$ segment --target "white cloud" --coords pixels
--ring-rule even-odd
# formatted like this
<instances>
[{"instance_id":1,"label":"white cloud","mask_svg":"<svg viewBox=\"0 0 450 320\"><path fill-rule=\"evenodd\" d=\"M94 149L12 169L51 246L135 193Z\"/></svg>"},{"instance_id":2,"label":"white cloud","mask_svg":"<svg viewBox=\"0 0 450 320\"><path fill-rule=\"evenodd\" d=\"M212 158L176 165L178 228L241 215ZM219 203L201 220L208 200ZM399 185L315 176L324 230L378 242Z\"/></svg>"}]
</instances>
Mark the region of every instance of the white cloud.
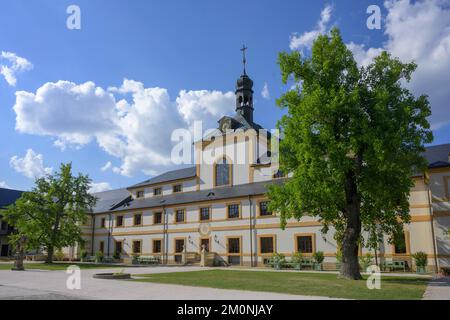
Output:
<instances>
[{"instance_id":1,"label":"white cloud","mask_svg":"<svg viewBox=\"0 0 450 320\"><path fill-rule=\"evenodd\" d=\"M234 109L234 96L232 92L223 93L219 91L180 91L174 102L165 88L145 88L142 82L125 79L120 87L111 87L105 90L91 82L77 84L66 81L50 82L43 85L34 93L22 91L16 93L16 102L14 108L16 115L16 130L23 133L49 136L55 139L55 145L63 149L68 146L80 148L94 140L107 153L121 160L121 165L116 167L107 166L106 170L111 168L115 172L129 177L138 171L148 174L154 174L172 165L170 160L172 131L178 128L190 128L194 120L202 120L204 129L217 126L217 120Z\"/></svg>"},{"instance_id":2,"label":"white cloud","mask_svg":"<svg viewBox=\"0 0 450 320\"><path fill-rule=\"evenodd\" d=\"M263 98L269 100L270 98L270 94L267 82L265 82L262 90L261 94Z\"/></svg>"},{"instance_id":3,"label":"white cloud","mask_svg":"<svg viewBox=\"0 0 450 320\"><path fill-rule=\"evenodd\" d=\"M28 149L24 157L20 158L16 155L10 158L10 165L15 171L20 173L27 177L32 179L41 177L52 172L53 168L49 167L45 167L43 161L43 155L35 153L32 149Z\"/></svg>"},{"instance_id":4,"label":"white cloud","mask_svg":"<svg viewBox=\"0 0 450 320\"><path fill-rule=\"evenodd\" d=\"M27 59L17 56L15 53L2 51L0 55L0 60L6 60L10 65L0 64L0 74L2 74L7 82L11 86L15 86L17 82L16 74L23 71L30 70L34 67Z\"/></svg>"},{"instance_id":5,"label":"white cloud","mask_svg":"<svg viewBox=\"0 0 450 320\"><path fill-rule=\"evenodd\" d=\"M89 193L95 193L100 192L107 191L112 189L109 183L105 182L102 182L98 183L91 183L89 191Z\"/></svg>"},{"instance_id":6,"label":"white cloud","mask_svg":"<svg viewBox=\"0 0 450 320\"><path fill-rule=\"evenodd\" d=\"M380 52L386 50L404 62L414 61L419 65L408 86L415 95L428 94L432 109L432 115L430 119L434 130L450 122L450 112L448 111L450 98L450 91L448 87L450 79L450 1L446 0L411 1L407 0L393 1L389 0L384 4L388 13L386 18L385 33L388 39L381 48L365 48L364 46L351 43L348 46L354 53L359 64L364 65Z\"/></svg>"},{"instance_id":7,"label":"white cloud","mask_svg":"<svg viewBox=\"0 0 450 320\"><path fill-rule=\"evenodd\" d=\"M290 46L289 44L291 50L301 50L304 48L311 49L313 42L319 35L327 32L327 27L330 20L333 9L332 5L326 5L324 9L321 11L320 18L316 25L315 29L302 33L304 34L293 33L290 37Z\"/></svg>"},{"instance_id":8,"label":"white cloud","mask_svg":"<svg viewBox=\"0 0 450 320\"><path fill-rule=\"evenodd\" d=\"M108 161L102 168L101 166L101 171L104 172L112 168L112 164L111 161Z\"/></svg>"},{"instance_id":9,"label":"white cloud","mask_svg":"<svg viewBox=\"0 0 450 320\"><path fill-rule=\"evenodd\" d=\"M3 188L10 189L9 185L4 181L0 181L0 188Z\"/></svg>"}]
</instances>

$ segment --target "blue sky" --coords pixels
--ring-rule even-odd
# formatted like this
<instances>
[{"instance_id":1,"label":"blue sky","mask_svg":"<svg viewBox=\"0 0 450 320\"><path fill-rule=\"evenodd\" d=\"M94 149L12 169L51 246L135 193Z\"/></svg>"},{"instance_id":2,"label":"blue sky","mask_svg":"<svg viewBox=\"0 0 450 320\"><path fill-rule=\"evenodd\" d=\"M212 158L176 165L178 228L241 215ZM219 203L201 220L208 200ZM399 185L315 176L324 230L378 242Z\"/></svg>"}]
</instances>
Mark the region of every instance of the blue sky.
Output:
<instances>
[{"instance_id":1,"label":"blue sky","mask_svg":"<svg viewBox=\"0 0 450 320\"><path fill-rule=\"evenodd\" d=\"M0 51L12 53L29 61L33 68L16 73L17 84L11 85L0 74L0 183L12 188L27 189L33 185L33 174L45 172L47 168L56 168L62 162L72 161L75 171L86 173L101 187L124 187L145 179L152 174L174 168L171 164L153 160L166 156L171 143L163 129L182 124L188 126L195 116L198 121L204 113L207 124L218 120L219 109L209 110L211 104L224 105L223 113L234 110L228 92L234 90L235 81L242 71L240 48L244 42L248 47L248 72L255 83L255 121L267 128L273 128L282 114L273 101L289 88L282 85L276 60L278 52L292 50L292 39L299 38L306 32L318 30L324 8L330 7L330 18L323 22L325 33L334 25L339 26L346 43L351 44L361 61L380 48L388 49L402 57L413 58L424 65L421 76L412 87L413 91L433 90L448 78L438 70L449 66L450 46L449 33L442 33L442 27L450 27L449 7L446 2L430 0L425 3L404 1L399 4L384 5L383 1L244 1L80 1L33 1L7 0L0 3ZM143 123L134 131L128 131L130 119L111 129L108 123L108 97L89 96L89 89L101 88L115 97L114 104L125 98L128 112L133 108L142 108L134 116ZM438 116L434 120L435 144L450 142L450 119L443 103L449 99L448 89L441 87L429 93ZM14 111L17 91L36 95L38 89L61 80L72 83L53 89L45 88L42 100L50 106L38 111L41 100L21 102L23 108ZM382 30L370 30L366 27L367 7L373 4L380 5L383 19ZM66 28L67 8L72 3L81 8L81 30L70 30ZM93 88L84 90L80 103L87 103L82 109L76 109L77 96L65 96L63 91L93 81ZM425 25L415 25L417 33L409 26L407 38L398 36L405 27L394 13L424 21ZM145 111L147 104L141 100L152 99L150 113ZM270 97L263 97L261 93L266 83ZM18 115L27 120L16 128ZM136 151L145 154L147 149L156 154L139 156ZM308 51L308 44L293 49ZM4 57L0 64L7 65L12 62ZM92 115L91 119L103 118L98 123L87 120ZM145 145L150 141L159 140L159 144ZM145 121L157 115L157 122ZM124 150L117 153L113 144ZM436 22L436 16L443 18L440 24ZM59 106L63 112L55 112L55 106ZM115 113L111 123L119 121ZM428 30L426 37L419 31ZM407 43L414 48L406 51ZM116 134L121 140L111 140ZM124 79L134 80L124 84ZM187 96L179 93L184 89ZM422 47L429 47L428 53Z\"/></svg>"}]
</instances>

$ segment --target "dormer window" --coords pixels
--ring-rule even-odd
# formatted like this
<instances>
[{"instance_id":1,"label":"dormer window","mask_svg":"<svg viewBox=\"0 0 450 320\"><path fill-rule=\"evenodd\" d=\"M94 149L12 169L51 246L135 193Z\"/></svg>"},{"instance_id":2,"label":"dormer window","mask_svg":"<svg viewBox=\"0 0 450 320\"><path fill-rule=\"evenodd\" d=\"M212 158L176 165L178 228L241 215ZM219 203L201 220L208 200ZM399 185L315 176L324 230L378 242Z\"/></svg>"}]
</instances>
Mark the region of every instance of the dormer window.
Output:
<instances>
[{"instance_id":1,"label":"dormer window","mask_svg":"<svg viewBox=\"0 0 450 320\"><path fill-rule=\"evenodd\" d=\"M224 157L217 162L216 161L215 168L215 186L219 186L230 185L231 183L231 165L230 165L225 157Z\"/></svg>"},{"instance_id":2,"label":"dormer window","mask_svg":"<svg viewBox=\"0 0 450 320\"><path fill-rule=\"evenodd\" d=\"M182 185L180 184L176 184L178 185L174 185L173 188L173 193L177 193L182 192Z\"/></svg>"},{"instance_id":3,"label":"dormer window","mask_svg":"<svg viewBox=\"0 0 450 320\"><path fill-rule=\"evenodd\" d=\"M162 188L160 187L158 188L154 188L153 191L154 196L157 196L162 194Z\"/></svg>"}]
</instances>

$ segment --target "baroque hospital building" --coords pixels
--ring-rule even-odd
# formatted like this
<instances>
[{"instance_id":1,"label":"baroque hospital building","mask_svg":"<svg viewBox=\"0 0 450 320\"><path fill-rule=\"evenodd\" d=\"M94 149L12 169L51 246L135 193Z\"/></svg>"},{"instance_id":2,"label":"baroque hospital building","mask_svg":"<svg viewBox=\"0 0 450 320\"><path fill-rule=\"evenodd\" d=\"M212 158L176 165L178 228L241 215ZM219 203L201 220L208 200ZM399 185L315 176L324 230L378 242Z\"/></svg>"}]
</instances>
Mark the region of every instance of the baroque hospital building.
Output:
<instances>
[{"instance_id":1,"label":"baroque hospital building","mask_svg":"<svg viewBox=\"0 0 450 320\"><path fill-rule=\"evenodd\" d=\"M92 255L100 250L106 256L120 255L124 261L130 261L134 255L159 257L163 264L198 262L202 247L213 257L210 264L221 265L227 264L234 265L260 266L274 253L281 253L288 257L297 252L302 252L304 256L312 256L317 250L325 253L324 269L335 268L337 245L333 237L333 229L326 235L321 234L321 223L313 217L303 217L300 221L290 220L284 231L280 227L279 218L267 209L268 199L265 194L269 184L282 183L287 179L277 169L277 164L268 162L269 157L260 157L261 150L267 150L268 137L260 132L261 126L253 122L253 82L244 71L236 86L236 115L222 117L216 130L195 143L196 166L170 171L124 189L113 190L95 194L98 200L87 224L83 226L83 237L86 241L85 250ZM387 237L376 252L378 261L399 259L414 265L410 255L419 251L427 252L429 268L450 265L450 144L428 147L425 153L429 166L425 173L414 176L415 186L411 189L410 198L411 221L404 229L404 237L394 244L390 244ZM206 153L215 155L214 162L204 161ZM234 151L246 160L234 163ZM367 254L368 249L360 247L360 255ZM69 253L74 257L80 253L73 249Z\"/></svg>"}]
</instances>

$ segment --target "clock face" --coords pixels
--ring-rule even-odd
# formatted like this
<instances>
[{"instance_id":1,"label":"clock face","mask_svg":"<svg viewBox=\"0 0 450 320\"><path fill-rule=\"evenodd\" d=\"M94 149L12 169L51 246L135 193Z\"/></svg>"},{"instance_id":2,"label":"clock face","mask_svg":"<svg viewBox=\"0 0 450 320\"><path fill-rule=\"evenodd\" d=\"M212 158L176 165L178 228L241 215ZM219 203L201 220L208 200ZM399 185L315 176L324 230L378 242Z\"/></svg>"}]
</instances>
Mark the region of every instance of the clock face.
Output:
<instances>
[{"instance_id":1,"label":"clock face","mask_svg":"<svg viewBox=\"0 0 450 320\"><path fill-rule=\"evenodd\" d=\"M231 121L229 120L225 120L222 124L221 128L221 132L222 130L223 132L227 130L230 130L231 128Z\"/></svg>"}]
</instances>

